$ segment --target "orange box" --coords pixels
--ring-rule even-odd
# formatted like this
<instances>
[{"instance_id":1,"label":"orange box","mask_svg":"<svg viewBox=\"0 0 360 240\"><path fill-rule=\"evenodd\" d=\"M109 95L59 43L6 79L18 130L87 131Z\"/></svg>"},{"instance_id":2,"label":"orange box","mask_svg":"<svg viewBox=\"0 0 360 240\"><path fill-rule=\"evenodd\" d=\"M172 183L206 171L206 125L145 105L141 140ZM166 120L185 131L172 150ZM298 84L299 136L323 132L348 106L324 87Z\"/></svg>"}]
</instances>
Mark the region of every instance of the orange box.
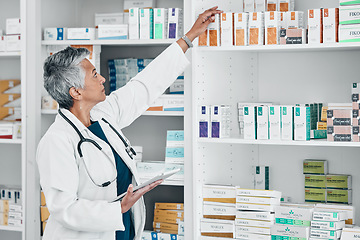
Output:
<instances>
[{"instance_id":1,"label":"orange box","mask_svg":"<svg viewBox=\"0 0 360 240\"><path fill-rule=\"evenodd\" d=\"M20 121L21 119L21 108L7 107L0 107L0 120L15 121Z\"/></svg>"},{"instance_id":2,"label":"orange box","mask_svg":"<svg viewBox=\"0 0 360 240\"><path fill-rule=\"evenodd\" d=\"M178 224L165 223L161 222L155 222L154 220L153 225L153 227L155 231L159 230L160 232L169 233L177 234L178 232Z\"/></svg>"},{"instance_id":3,"label":"orange box","mask_svg":"<svg viewBox=\"0 0 360 240\"><path fill-rule=\"evenodd\" d=\"M265 45L278 45L280 42L281 19L281 14L280 12L276 12L272 11L274 12L265 12Z\"/></svg>"},{"instance_id":4,"label":"orange box","mask_svg":"<svg viewBox=\"0 0 360 240\"><path fill-rule=\"evenodd\" d=\"M211 22L208 27L209 37L209 46L221 46L220 37L220 15L216 13L214 21Z\"/></svg>"},{"instance_id":5,"label":"orange box","mask_svg":"<svg viewBox=\"0 0 360 240\"><path fill-rule=\"evenodd\" d=\"M43 192L41 192L41 206L45 206L46 204L45 196Z\"/></svg>"},{"instance_id":6,"label":"orange box","mask_svg":"<svg viewBox=\"0 0 360 240\"><path fill-rule=\"evenodd\" d=\"M14 101L15 100L20 98L21 96L21 94L6 94L2 93L4 94L0 94L0 107L4 106L4 105Z\"/></svg>"},{"instance_id":7,"label":"orange box","mask_svg":"<svg viewBox=\"0 0 360 240\"><path fill-rule=\"evenodd\" d=\"M267 11L278 11L279 9L279 7L278 0L268 0L267 3Z\"/></svg>"},{"instance_id":8,"label":"orange box","mask_svg":"<svg viewBox=\"0 0 360 240\"><path fill-rule=\"evenodd\" d=\"M208 46L208 30L207 30L199 36L198 42L198 46Z\"/></svg>"},{"instance_id":9,"label":"orange box","mask_svg":"<svg viewBox=\"0 0 360 240\"><path fill-rule=\"evenodd\" d=\"M248 36L249 15L249 13L234 13L234 45L237 46L245 46L249 45Z\"/></svg>"},{"instance_id":10,"label":"orange box","mask_svg":"<svg viewBox=\"0 0 360 240\"><path fill-rule=\"evenodd\" d=\"M45 207L41 206L41 212L40 210L41 214L41 221L43 222L47 220L49 218L50 214L50 213L47 207Z\"/></svg>"},{"instance_id":11,"label":"orange box","mask_svg":"<svg viewBox=\"0 0 360 240\"><path fill-rule=\"evenodd\" d=\"M249 38L249 45L264 45L264 13L258 12L252 12L250 13L249 14L249 34L248 32Z\"/></svg>"},{"instance_id":12,"label":"orange box","mask_svg":"<svg viewBox=\"0 0 360 240\"><path fill-rule=\"evenodd\" d=\"M12 88L20 84L22 82L19 80L12 79L10 80L0 80L0 93L4 93L3 92Z\"/></svg>"},{"instance_id":13,"label":"orange box","mask_svg":"<svg viewBox=\"0 0 360 240\"><path fill-rule=\"evenodd\" d=\"M9 212L9 201L7 200L0 200L0 212Z\"/></svg>"},{"instance_id":14,"label":"orange box","mask_svg":"<svg viewBox=\"0 0 360 240\"><path fill-rule=\"evenodd\" d=\"M182 203L155 203L155 209L172 210L183 210L184 208L184 204Z\"/></svg>"}]
</instances>

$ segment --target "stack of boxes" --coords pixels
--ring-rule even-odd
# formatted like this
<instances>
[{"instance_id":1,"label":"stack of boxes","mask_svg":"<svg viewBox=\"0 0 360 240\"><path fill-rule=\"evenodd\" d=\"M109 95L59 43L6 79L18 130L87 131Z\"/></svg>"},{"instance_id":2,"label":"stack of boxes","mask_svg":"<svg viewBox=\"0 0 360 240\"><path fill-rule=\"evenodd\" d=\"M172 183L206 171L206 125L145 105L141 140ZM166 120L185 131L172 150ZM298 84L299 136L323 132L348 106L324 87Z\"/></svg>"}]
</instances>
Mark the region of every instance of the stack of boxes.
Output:
<instances>
[{"instance_id":1,"label":"stack of boxes","mask_svg":"<svg viewBox=\"0 0 360 240\"><path fill-rule=\"evenodd\" d=\"M22 203L22 199L21 197L22 193L19 187L0 186L0 225L17 227L21 227L23 223Z\"/></svg>"},{"instance_id":2,"label":"stack of boxes","mask_svg":"<svg viewBox=\"0 0 360 240\"><path fill-rule=\"evenodd\" d=\"M184 236L182 235L171 234L165 233L161 233L149 231L144 230L141 237L141 240L184 240Z\"/></svg>"},{"instance_id":3,"label":"stack of boxes","mask_svg":"<svg viewBox=\"0 0 360 240\"><path fill-rule=\"evenodd\" d=\"M235 226L234 222L236 215L236 188L232 186L216 185L203 185L203 217L200 224L201 235L211 237L235 238Z\"/></svg>"},{"instance_id":4,"label":"stack of boxes","mask_svg":"<svg viewBox=\"0 0 360 240\"><path fill-rule=\"evenodd\" d=\"M356 0L340 0L339 21L340 21L339 32L339 41L342 42L356 42L360 41L360 2Z\"/></svg>"},{"instance_id":5,"label":"stack of boxes","mask_svg":"<svg viewBox=\"0 0 360 240\"><path fill-rule=\"evenodd\" d=\"M154 216L153 229L156 233L157 232L172 234L176 234L176 236L179 232L179 223L182 222L182 228L180 227L181 234L183 231L184 209L184 204L182 203L155 203Z\"/></svg>"},{"instance_id":6,"label":"stack of boxes","mask_svg":"<svg viewBox=\"0 0 360 240\"><path fill-rule=\"evenodd\" d=\"M275 208L280 205L281 192L276 191L264 190L255 190L236 188L236 208L237 210L236 215L235 226L236 238L244 239L248 240L265 239L271 239L271 228L274 223L274 216Z\"/></svg>"},{"instance_id":7,"label":"stack of boxes","mask_svg":"<svg viewBox=\"0 0 360 240\"><path fill-rule=\"evenodd\" d=\"M350 228L350 227L348 228L344 228L342 231L341 240L356 240L360 239L360 228L358 227Z\"/></svg>"},{"instance_id":8,"label":"stack of boxes","mask_svg":"<svg viewBox=\"0 0 360 240\"><path fill-rule=\"evenodd\" d=\"M14 51L21 51L21 19L17 18L10 18L6 19L6 35L3 35L3 32L0 28L0 52L4 52L5 51L9 52Z\"/></svg>"},{"instance_id":9,"label":"stack of boxes","mask_svg":"<svg viewBox=\"0 0 360 240\"><path fill-rule=\"evenodd\" d=\"M315 210L313 214L313 219L311 222L311 238L315 240L320 239L340 239L342 231L342 230L345 226L345 221L347 218L347 213L345 212L341 212L319 211Z\"/></svg>"},{"instance_id":10,"label":"stack of boxes","mask_svg":"<svg viewBox=\"0 0 360 240\"><path fill-rule=\"evenodd\" d=\"M170 164L166 163L163 161L143 161L141 162L137 162L136 164L137 170L140 180L140 181L144 182L151 179L159 174L177 169L181 169L180 171L166 179L164 183L175 184L184 184L184 165L182 164Z\"/></svg>"},{"instance_id":11,"label":"stack of boxes","mask_svg":"<svg viewBox=\"0 0 360 240\"><path fill-rule=\"evenodd\" d=\"M353 114L351 104L329 104L327 112L327 141L344 142L352 142L352 122Z\"/></svg>"},{"instance_id":12,"label":"stack of boxes","mask_svg":"<svg viewBox=\"0 0 360 240\"><path fill-rule=\"evenodd\" d=\"M213 105L209 106L205 105L201 105L199 109L200 110L199 115L199 137L204 138L230 138L230 125L231 121L230 120L231 114L229 105Z\"/></svg>"},{"instance_id":13,"label":"stack of boxes","mask_svg":"<svg viewBox=\"0 0 360 240\"><path fill-rule=\"evenodd\" d=\"M166 150L165 159L165 163L172 164L184 164L184 132L183 130L173 131L168 130L167 133Z\"/></svg>"},{"instance_id":14,"label":"stack of boxes","mask_svg":"<svg viewBox=\"0 0 360 240\"><path fill-rule=\"evenodd\" d=\"M352 141L355 142L360 142L360 109L360 83L353 83L352 86L352 127L353 125L352 134Z\"/></svg>"}]
</instances>

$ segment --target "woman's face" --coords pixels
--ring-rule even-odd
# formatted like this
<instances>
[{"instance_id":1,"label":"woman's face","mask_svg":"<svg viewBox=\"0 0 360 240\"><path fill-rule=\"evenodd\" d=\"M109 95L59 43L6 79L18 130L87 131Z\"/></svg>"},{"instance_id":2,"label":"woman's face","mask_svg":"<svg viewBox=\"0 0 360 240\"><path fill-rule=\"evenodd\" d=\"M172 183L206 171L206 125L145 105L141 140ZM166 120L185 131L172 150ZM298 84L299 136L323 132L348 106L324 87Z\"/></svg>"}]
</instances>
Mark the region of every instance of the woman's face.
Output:
<instances>
[{"instance_id":1,"label":"woman's face","mask_svg":"<svg viewBox=\"0 0 360 240\"><path fill-rule=\"evenodd\" d=\"M104 101L106 97L105 93L105 89L103 84L105 83L106 79L99 74L97 73L96 68L92 65L88 59L84 59L81 63L81 65L83 68L85 72L85 84L83 89L82 90L82 101L84 101L90 104L96 105L98 103Z\"/></svg>"}]
</instances>

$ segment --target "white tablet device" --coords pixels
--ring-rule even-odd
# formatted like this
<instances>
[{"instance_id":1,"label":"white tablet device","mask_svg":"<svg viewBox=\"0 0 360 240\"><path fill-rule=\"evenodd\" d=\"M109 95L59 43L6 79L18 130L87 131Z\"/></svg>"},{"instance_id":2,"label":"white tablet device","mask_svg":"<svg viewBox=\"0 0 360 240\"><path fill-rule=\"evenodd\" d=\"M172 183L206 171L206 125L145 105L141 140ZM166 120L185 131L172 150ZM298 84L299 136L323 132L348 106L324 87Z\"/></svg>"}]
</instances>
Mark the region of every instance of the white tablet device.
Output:
<instances>
[{"instance_id":1,"label":"white tablet device","mask_svg":"<svg viewBox=\"0 0 360 240\"><path fill-rule=\"evenodd\" d=\"M133 192L134 192L150 184L159 180L163 180L175 174L181 170L180 167L179 169L175 169L167 172L162 173L147 181L135 187L134 186ZM127 192L125 192L115 198L112 202L115 202L120 200L125 196Z\"/></svg>"}]
</instances>

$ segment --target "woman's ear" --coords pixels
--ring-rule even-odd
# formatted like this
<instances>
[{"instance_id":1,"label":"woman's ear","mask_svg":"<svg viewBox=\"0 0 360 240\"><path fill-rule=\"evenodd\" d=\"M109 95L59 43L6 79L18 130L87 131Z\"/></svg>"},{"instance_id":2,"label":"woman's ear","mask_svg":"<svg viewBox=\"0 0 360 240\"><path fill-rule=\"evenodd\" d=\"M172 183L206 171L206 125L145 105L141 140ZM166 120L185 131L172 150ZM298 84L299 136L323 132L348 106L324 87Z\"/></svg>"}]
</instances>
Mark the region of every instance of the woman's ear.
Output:
<instances>
[{"instance_id":1,"label":"woman's ear","mask_svg":"<svg viewBox=\"0 0 360 240\"><path fill-rule=\"evenodd\" d=\"M81 91L81 89L76 89L75 87L71 87L69 90L69 93L74 100L81 100L82 96Z\"/></svg>"}]
</instances>

